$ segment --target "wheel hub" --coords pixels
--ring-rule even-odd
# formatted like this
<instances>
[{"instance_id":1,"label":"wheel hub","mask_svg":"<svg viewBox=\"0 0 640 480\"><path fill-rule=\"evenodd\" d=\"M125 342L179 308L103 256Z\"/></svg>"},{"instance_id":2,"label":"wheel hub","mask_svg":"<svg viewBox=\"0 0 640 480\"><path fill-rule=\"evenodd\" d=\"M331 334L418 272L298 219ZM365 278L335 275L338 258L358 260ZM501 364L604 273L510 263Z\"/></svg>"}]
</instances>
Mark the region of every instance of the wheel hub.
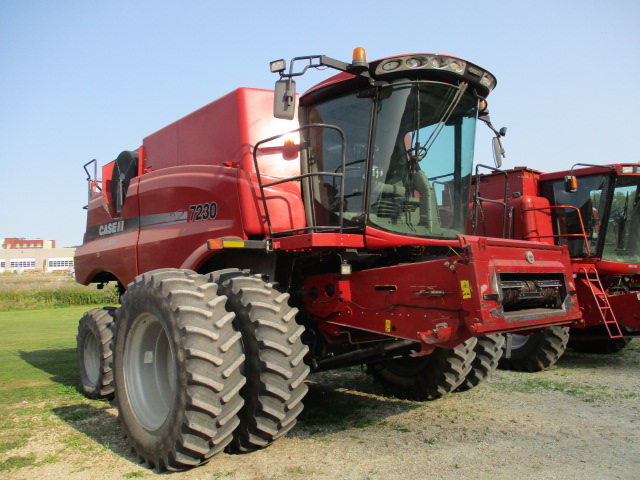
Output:
<instances>
[{"instance_id":1,"label":"wheel hub","mask_svg":"<svg viewBox=\"0 0 640 480\"><path fill-rule=\"evenodd\" d=\"M143 426L151 431L159 429L169 416L176 383L175 356L170 344L168 336L163 325L157 317L148 312L137 317L133 323L125 346L124 359L124 367L126 390L133 412Z\"/></svg>"}]
</instances>

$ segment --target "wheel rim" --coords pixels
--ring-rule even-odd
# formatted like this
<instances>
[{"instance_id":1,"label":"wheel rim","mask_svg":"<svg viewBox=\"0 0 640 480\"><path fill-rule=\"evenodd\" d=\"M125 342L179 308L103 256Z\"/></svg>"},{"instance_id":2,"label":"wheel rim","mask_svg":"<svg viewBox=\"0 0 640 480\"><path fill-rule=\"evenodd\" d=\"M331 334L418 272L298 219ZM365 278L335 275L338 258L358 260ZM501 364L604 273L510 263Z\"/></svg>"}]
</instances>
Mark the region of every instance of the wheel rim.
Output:
<instances>
[{"instance_id":1,"label":"wheel rim","mask_svg":"<svg viewBox=\"0 0 640 480\"><path fill-rule=\"evenodd\" d=\"M100 371L100 356L97 339L93 332L89 331L85 336L84 343L84 352L83 359L85 372L91 383L97 383Z\"/></svg>"},{"instance_id":2,"label":"wheel rim","mask_svg":"<svg viewBox=\"0 0 640 480\"><path fill-rule=\"evenodd\" d=\"M526 344L529 339L529 335L524 335L512 334L511 350L515 350L521 348Z\"/></svg>"},{"instance_id":3,"label":"wheel rim","mask_svg":"<svg viewBox=\"0 0 640 480\"><path fill-rule=\"evenodd\" d=\"M132 409L139 422L148 430L153 431L161 427L169 415L173 401L173 397L175 389L175 357L163 324L154 315L147 313L137 317L134 321L128 336L124 354L124 364L126 391Z\"/></svg>"}]
</instances>

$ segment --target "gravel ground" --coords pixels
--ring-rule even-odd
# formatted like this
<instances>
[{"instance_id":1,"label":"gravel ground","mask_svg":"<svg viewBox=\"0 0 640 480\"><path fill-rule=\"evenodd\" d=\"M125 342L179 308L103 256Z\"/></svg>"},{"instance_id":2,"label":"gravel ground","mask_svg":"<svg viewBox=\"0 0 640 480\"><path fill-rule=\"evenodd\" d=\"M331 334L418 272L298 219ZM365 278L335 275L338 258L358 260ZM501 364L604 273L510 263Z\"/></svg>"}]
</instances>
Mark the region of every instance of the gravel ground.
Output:
<instances>
[{"instance_id":1,"label":"gravel ground","mask_svg":"<svg viewBox=\"0 0 640 480\"><path fill-rule=\"evenodd\" d=\"M311 375L303 416L290 434L264 450L242 455L220 455L203 467L165 476L175 480L208 479L251 480L274 479L456 479L636 479L640 478L640 342L636 338L622 353L605 356L566 353L557 365L545 372L533 374L498 371L485 383L467 392L453 394L436 401L421 403L385 397L369 376L356 369ZM55 461L3 472L0 476L9 479L151 478L157 475L139 466L122 437L115 410L105 403L102 412L85 420L65 423L64 427L85 436L98 446L92 449L68 447ZM67 434L60 428L32 442L21 453L34 453L42 459L60 448L56 437Z\"/></svg>"}]
</instances>

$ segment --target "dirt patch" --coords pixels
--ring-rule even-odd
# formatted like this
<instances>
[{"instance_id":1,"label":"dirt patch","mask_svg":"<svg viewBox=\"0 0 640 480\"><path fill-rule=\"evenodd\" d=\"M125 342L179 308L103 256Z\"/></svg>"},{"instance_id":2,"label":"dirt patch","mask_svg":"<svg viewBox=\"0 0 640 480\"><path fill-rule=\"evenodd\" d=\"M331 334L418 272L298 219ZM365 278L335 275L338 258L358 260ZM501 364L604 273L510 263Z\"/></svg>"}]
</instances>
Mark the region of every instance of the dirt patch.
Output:
<instances>
[{"instance_id":1,"label":"dirt patch","mask_svg":"<svg viewBox=\"0 0 640 480\"><path fill-rule=\"evenodd\" d=\"M464 479L474 478L613 479L638 479L640 474L640 341L636 339L620 354L601 356L567 352L558 365L545 372L534 374L497 371L489 381L467 392L452 394L434 402L414 402L386 397L367 375L357 369L311 375L304 412L295 430L265 450L242 455L220 455L205 466L168 476L179 480L204 479L254 480L271 479L345 479L349 480L431 478ZM122 437L115 410L106 404L96 412L58 411L57 416L64 420L16 451L4 452L2 460L17 455L31 458L33 464L2 471L2 478L21 479L151 478L157 475L139 466Z\"/></svg>"}]
</instances>

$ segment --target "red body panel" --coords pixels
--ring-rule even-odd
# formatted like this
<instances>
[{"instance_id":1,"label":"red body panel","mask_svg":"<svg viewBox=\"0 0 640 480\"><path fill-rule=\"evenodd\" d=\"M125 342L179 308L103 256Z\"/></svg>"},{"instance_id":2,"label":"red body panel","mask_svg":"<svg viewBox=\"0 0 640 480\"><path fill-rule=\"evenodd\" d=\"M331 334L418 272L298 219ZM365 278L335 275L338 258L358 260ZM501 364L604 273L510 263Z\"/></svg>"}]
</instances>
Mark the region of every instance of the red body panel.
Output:
<instances>
[{"instance_id":1,"label":"red body panel","mask_svg":"<svg viewBox=\"0 0 640 480\"><path fill-rule=\"evenodd\" d=\"M463 248L464 254L442 259L366 270L346 276L331 274L310 277L305 284L305 309L319 320L338 325L355 327L362 330L418 341L427 346L434 343L453 346L473 335L525 330L553 324L554 317L559 325L580 319L573 280L569 278L567 287L571 292L563 310L541 309L528 315L504 313L495 299L484 297L493 294L492 275L508 273L543 274L571 271L566 248L519 241L466 236L460 238L456 246ZM526 260L526 251L535 253L533 264Z\"/></svg>"},{"instance_id":2,"label":"red body panel","mask_svg":"<svg viewBox=\"0 0 640 480\"><path fill-rule=\"evenodd\" d=\"M608 295L608 300L619 324L626 327L634 329L640 329L640 291L635 291L624 294Z\"/></svg>"},{"instance_id":3,"label":"red body panel","mask_svg":"<svg viewBox=\"0 0 640 480\"><path fill-rule=\"evenodd\" d=\"M76 278L80 283L89 284L100 272L109 272L126 285L139 273L163 266L197 269L210 253L205 246L208 238L231 237L246 238L250 235L267 235L268 231L253 161L254 144L265 138L297 128L297 123L272 118L273 91L240 88L145 138L140 152L137 176L131 179L121 214L117 217L111 196L113 161L102 168L102 192L94 194L89 204L85 240L76 255ZM264 183L297 175L300 170L298 153L299 135L293 134L263 145L256 153ZM306 223L298 182L291 182L268 187L265 191L273 228L278 231L304 227ZM112 223L119 224L122 228L105 228Z\"/></svg>"},{"instance_id":4,"label":"red body panel","mask_svg":"<svg viewBox=\"0 0 640 480\"><path fill-rule=\"evenodd\" d=\"M236 169L217 166L196 165L168 168L160 172L153 172L142 177L140 181L140 234L138 246L139 272L145 272L156 268L160 265L177 268L197 268L199 265L185 265L185 260L209 238L225 236L243 237L238 198ZM201 219L196 219L197 215L193 208L194 205L209 205L208 215L201 214ZM211 205L216 205L213 213Z\"/></svg>"},{"instance_id":5,"label":"red body panel","mask_svg":"<svg viewBox=\"0 0 640 480\"><path fill-rule=\"evenodd\" d=\"M138 221L138 187L137 180L131 182L127 195L127 201L123 207L121 219L114 219L110 212L105 189L101 192L93 196L88 206L87 232L85 234L83 245L77 248L74 260L76 280L80 283L85 284L91 283L96 275L103 272L107 272L119 279L133 279L138 272L137 265L137 243L139 230ZM130 219L125 223L124 218ZM108 229L114 233L107 233Z\"/></svg>"}]
</instances>

